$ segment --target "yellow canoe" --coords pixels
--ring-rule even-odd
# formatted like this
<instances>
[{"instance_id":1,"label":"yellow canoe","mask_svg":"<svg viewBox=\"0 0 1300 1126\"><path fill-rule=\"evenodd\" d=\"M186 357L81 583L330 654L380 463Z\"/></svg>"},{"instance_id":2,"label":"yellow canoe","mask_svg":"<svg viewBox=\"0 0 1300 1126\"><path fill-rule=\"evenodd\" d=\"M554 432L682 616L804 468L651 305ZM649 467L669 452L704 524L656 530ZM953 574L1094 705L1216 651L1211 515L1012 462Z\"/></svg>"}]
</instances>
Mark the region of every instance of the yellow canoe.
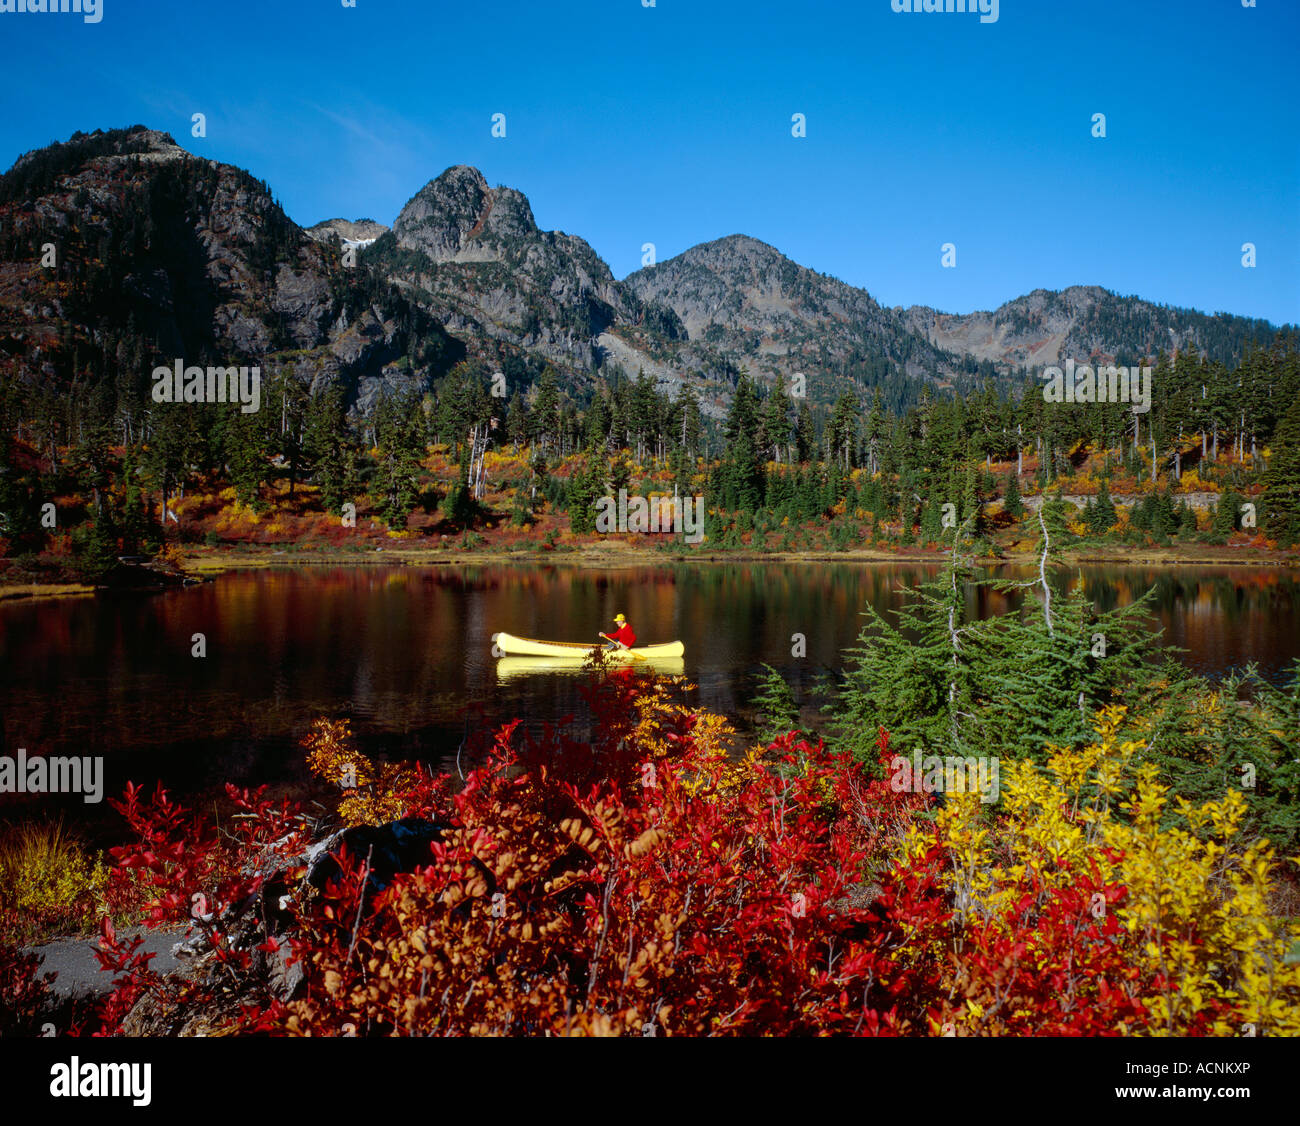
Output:
<instances>
[{"instance_id":1,"label":"yellow canoe","mask_svg":"<svg viewBox=\"0 0 1300 1126\"><path fill-rule=\"evenodd\" d=\"M513 656L581 658L594 647L605 643L598 641L584 643L578 642L553 642L517 637L504 632L492 635L497 650L506 655ZM680 658L684 656L684 645L679 641L657 645L637 646L629 650L615 649L607 652L607 658L634 661L637 656L648 659L665 658Z\"/></svg>"},{"instance_id":2,"label":"yellow canoe","mask_svg":"<svg viewBox=\"0 0 1300 1126\"><path fill-rule=\"evenodd\" d=\"M578 657L528 656L503 656L496 661L496 671L499 681L507 681L519 677L541 673L558 673L579 674L583 671L585 658ZM622 666L633 667L661 676L680 676L685 674L684 662L681 658L667 657L658 657L639 661L625 659L618 663Z\"/></svg>"}]
</instances>

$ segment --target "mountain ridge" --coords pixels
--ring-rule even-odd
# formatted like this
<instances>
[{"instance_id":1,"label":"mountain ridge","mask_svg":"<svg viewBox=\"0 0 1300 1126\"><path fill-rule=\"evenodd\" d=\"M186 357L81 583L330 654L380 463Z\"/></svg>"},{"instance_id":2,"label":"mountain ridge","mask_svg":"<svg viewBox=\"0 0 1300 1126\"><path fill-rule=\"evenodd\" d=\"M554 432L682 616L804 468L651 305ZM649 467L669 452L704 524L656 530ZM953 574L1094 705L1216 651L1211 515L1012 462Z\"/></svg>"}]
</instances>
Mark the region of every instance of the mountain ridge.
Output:
<instances>
[{"instance_id":1,"label":"mountain ridge","mask_svg":"<svg viewBox=\"0 0 1300 1126\"><path fill-rule=\"evenodd\" d=\"M1063 360L1125 362L1192 346L1226 361L1239 357L1249 340L1285 330L1264 320L1166 306L1092 285L1033 290L993 309L953 315L925 305L885 307L866 290L795 262L769 243L737 231L620 278L580 235L539 229L528 196L511 186L491 186L477 167L453 164L418 189L388 228L371 220L330 219L302 228L283 212L266 185L242 169L190 153L164 131L136 127L84 134L21 155L0 181L0 315L18 335L46 280L32 263L50 229L73 231L87 261L114 255L115 291L101 294L121 321L145 324L158 347L221 350L252 357L295 352L289 366L312 387L342 381L356 408L365 410L385 388L426 387L457 357L475 357L532 382L549 363L578 395L615 371L647 370L659 385L691 385L709 414L720 414L742 369L769 386L805 374L814 405L878 391L892 410L914 401L925 383L964 390L982 379L1016 384L1030 369ZM50 299L35 336L47 337L62 325L93 336L94 302L73 308ZM343 248L359 250L370 296L362 298L337 257ZM166 228L178 249L168 252L149 233ZM95 268L80 260L67 268L80 276ZM28 351L29 339L12 346L15 357Z\"/></svg>"}]
</instances>

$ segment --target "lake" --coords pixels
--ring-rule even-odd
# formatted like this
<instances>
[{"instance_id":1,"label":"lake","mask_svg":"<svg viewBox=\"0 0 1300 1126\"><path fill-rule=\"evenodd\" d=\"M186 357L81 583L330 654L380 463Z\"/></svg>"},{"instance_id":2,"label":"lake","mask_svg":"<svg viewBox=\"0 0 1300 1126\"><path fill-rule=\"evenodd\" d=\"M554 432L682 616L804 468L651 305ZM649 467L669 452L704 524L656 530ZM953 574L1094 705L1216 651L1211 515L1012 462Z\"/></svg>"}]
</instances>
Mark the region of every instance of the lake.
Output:
<instances>
[{"instance_id":1,"label":"lake","mask_svg":"<svg viewBox=\"0 0 1300 1126\"><path fill-rule=\"evenodd\" d=\"M686 646L684 669L704 706L743 720L760 662L770 663L806 692L855 640L866 601L887 612L900 604L900 588L913 586L938 567L912 564L717 563L641 566L611 571L557 566L480 565L426 568L329 566L231 572L213 582L163 594L10 602L0 606L0 753L13 756L19 747L51 754L105 756L108 795L118 795L127 779L161 779L181 793L206 794L225 781L299 787L306 779L299 742L315 717L348 715L365 749L452 768L465 735L517 716L534 727L582 709L577 675L561 672L499 678L490 638L497 631L553 640L594 640L620 610L629 617L642 643L680 639ZM1300 575L1281 568L1105 567L1078 567L1060 574L1106 607L1127 602L1154 586L1156 620L1193 669L1213 676L1252 660L1275 682L1300 651ZM982 616L1006 612L1020 599L972 589L969 605ZM52 798L5 797L0 815L24 814ZM791 657L793 634L805 635L806 658ZM195 634L202 634L206 656L193 656ZM93 819L91 809L77 805L78 820ZM1002 568L1007 577L1028 577L1031 572Z\"/></svg>"}]
</instances>

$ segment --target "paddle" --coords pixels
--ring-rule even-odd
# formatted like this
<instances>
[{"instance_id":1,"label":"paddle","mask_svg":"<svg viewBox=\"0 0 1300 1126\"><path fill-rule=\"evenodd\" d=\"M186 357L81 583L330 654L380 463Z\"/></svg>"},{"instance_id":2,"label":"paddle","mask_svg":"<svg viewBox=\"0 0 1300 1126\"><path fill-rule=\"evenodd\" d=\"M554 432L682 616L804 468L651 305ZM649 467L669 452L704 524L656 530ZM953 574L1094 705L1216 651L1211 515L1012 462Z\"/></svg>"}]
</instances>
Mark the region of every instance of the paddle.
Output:
<instances>
[{"instance_id":1,"label":"paddle","mask_svg":"<svg viewBox=\"0 0 1300 1126\"><path fill-rule=\"evenodd\" d=\"M644 661L648 659L643 656L635 653L626 645L617 639L607 636L603 632L598 635L612 642L628 653L635 659Z\"/></svg>"}]
</instances>

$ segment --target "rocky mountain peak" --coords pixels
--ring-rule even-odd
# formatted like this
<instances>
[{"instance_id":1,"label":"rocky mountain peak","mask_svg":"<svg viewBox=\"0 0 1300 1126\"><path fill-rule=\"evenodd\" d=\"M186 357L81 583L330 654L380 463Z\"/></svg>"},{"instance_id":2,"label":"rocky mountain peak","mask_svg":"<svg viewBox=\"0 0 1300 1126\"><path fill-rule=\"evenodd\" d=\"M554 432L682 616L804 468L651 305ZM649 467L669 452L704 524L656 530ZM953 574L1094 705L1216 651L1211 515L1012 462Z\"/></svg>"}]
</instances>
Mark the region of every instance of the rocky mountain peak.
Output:
<instances>
[{"instance_id":1,"label":"rocky mountain peak","mask_svg":"<svg viewBox=\"0 0 1300 1126\"><path fill-rule=\"evenodd\" d=\"M644 298L661 300L671 305L674 298L684 299L688 293L698 298L711 294L720 299L726 294L742 293L749 298L759 294L791 296L807 282L822 277L792 261L774 247L750 236L734 234L694 246L677 256L629 275L623 282Z\"/></svg>"},{"instance_id":2,"label":"rocky mountain peak","mask_svg":"<svg viewBox=\"0 0 1300 1126\"><path fill-rule=\"evenodd\" d=\"M399 247L420 251L434 262L454 261L464 253L471 239L482 232L493 208L494 194L479 170L465 164L449 168L419 191L403 208L393 225L393 232Z\"/></svg>"},{"instance_id":3,"label":"rocky mountain peak","mask_svg":"<svg viewBox=\"0 0 1300 1126\"><path fill-rule=\"evenodd\" d=\"M784 260L785 256L773 246L750 236L738 233L700 244L685 252L684 257L688 260L701 261L739 258L754 261L765 261Z\"/></svg>"}]
</instances>

